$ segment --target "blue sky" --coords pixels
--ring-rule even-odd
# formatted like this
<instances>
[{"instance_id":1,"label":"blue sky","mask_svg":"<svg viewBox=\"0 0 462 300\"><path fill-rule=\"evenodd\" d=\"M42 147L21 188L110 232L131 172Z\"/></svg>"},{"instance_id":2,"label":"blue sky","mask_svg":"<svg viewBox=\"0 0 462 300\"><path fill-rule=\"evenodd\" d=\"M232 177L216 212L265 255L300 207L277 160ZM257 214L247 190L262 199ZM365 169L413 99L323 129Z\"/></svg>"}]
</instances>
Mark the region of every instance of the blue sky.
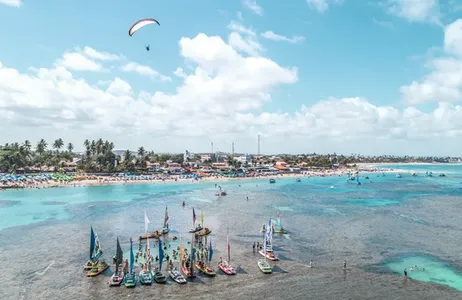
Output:
<instances>
[{"instance_id":1,"label":"blue sky","mask_svg":"<svg viewBox=\"0 0 462 300\"><path fill-rule=\"evenodd\" d=\"M171 74L178 66L192 72L198 65L185 62L185 57L181 55L179 42L182 37L193 38L201 32L209 37L218 35L226 42L230 33L229 24L233 22L251 30L256 34L254 38L263 49L257 55L270 59L283 68L297 68L297 82L275 84L263 92L271 94L271 100L258 107L246 110L254 115L263 113L294 114L303 106L310 107L330 97L339 99L360 97L376 107L392 106L401 113L411 105L425 113L431 113L443 100L406 102L401 88L419 80L435 71L425 66L432 58L454 56L444 52L445 27L456 21L462 10L456 1L421 0L428 3L417 9L409 9L405 0L362 1L344 0L291 0L283 4L279 1L238 1L185 0L155 1L90 1L86 0L74 1L23 1L19 7L11 6L16 0L0 0L11 5L0 5L0 23L4 29L0 46L0 62L6 67L15 69L22 73L30 73L30 67L51 69L62 54L88 46L98 51L123 56L123 61L147 66L172 79L169 83L132 73L124 73L112 65L104 72L72 71L73 76L84 80L91 85L119 78L129 83L135 96L140 90L153 94L160 91L175 95L177 88L184 83L184 78ZM132 37L128 37L128 29L135 20L147 17L157 18L161 25L142 28ZM290 38L294 36L304 37L298 42L275 41L261 36L266 30ZM191 147L201 148L192 140L199 138L192 133ZM181 150L176 146L168 146L165 151ZM317 138L330 140L329 135L322 134ZM328 3L328 8L322 11L321 2ZM145 51L144 44L151 44L151 51ZM203 137L197 144L205 144ZM337 148L341 142L332 144ZM274 151L283 150L274 146ZM331 151L343 152L339 148ZM451 98L452 103L458 102Z\"/></svg>"}]
</instances>

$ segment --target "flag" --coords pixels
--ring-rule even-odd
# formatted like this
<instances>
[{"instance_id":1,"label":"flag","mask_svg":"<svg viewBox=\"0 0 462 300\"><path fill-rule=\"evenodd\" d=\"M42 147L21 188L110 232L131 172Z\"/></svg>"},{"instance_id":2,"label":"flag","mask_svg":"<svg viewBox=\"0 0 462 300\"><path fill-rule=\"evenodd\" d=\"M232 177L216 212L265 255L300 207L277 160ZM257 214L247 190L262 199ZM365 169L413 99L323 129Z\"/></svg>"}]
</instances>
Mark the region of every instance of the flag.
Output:
<instances>
[{"instance_id":1,"label":"flag","mask_svg":"<svg viewBox=\"0 0 462 300\"><path fill-rule=\"evenodd\" d=\"M213 253L212 243L212 239L210 239L209 255L209 263L212 259Z\"/></svg>"},{"instance_id":2,"label":"flag","mask_svg":"<svg viewBox=\"0 0 462 300\"><path fill-rule=\"evenodd\" d=\"M145 225L145 233L147 233L148 225L150 222L147 216L146 211L145 209L144 219Z\"/></svg>"},{"instance_id":3,"label":"flag","mask_svg":"<svg viewBox=\"0 0 462 300\"><path fill-rule=\"evenodd\" d=\"M193 222L195 223L197 218L196 217L195 211L193 207Z\"/></svg>"}]
</instances>

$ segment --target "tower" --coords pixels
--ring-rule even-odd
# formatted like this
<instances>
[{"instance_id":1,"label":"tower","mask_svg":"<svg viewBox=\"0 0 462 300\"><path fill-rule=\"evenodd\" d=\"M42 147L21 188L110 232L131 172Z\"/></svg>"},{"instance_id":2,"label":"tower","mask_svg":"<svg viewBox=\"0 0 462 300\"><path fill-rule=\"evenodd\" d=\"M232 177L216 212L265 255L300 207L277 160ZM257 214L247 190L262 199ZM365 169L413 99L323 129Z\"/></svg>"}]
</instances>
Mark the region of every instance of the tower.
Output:
<instances>
[{"instance_id":1,"label":"tower","mask_svg":"<svg viewBox=\"0 0 462 300\"><path fill-rule=\"evenodd\" d=\"M258 133L258 153L257 153L259 157L260 155L260 136Z\"/></svg>"}]
</instances>

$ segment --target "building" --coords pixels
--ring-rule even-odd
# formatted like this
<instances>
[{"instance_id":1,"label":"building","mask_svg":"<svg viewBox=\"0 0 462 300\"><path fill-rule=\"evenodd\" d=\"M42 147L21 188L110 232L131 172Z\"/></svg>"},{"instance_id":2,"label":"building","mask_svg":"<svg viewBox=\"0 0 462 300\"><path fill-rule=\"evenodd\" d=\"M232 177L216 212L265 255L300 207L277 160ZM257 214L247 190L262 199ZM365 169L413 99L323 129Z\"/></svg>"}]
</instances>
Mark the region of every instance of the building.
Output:
<instances>
[{"instance_id":1,"label":"building","mask_svg":"<svg viewBox=\"0 0 462 300\"><path fill-rule=\"evenodd\" d=\"M252 160L251 161L251 156L247 154L244 155L235 157L233 159L241 163L242 164L251 164Z\"/></svg>"}]
</instances>

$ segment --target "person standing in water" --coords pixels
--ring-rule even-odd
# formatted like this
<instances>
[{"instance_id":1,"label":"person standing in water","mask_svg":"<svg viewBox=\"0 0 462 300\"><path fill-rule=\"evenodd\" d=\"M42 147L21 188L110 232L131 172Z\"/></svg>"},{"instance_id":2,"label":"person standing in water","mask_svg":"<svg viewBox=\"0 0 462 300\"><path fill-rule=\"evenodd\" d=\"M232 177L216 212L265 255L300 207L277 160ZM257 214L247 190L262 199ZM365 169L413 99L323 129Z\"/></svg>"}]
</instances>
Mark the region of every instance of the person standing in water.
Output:
<instances>
[{"instance_id":1,"label":"person standing in water","mask_svg":"<svg viewBox=\"0 0 462 300\"><path fill-rule=\"evenodd\" d=\"M346 260L344 260L343 263L343 269L346 270Z\"/></svg>"},{"instance_id":2,"label":"person standing in water","mask_svg":"<svg viewBox=\"0 0 462 300\"><path fill-rule=\"evenodd\" d=\"M407 274L407 270L408 269L404 268L404 277L407 278L408 277Z\"/></svg>"}]
</instances>

